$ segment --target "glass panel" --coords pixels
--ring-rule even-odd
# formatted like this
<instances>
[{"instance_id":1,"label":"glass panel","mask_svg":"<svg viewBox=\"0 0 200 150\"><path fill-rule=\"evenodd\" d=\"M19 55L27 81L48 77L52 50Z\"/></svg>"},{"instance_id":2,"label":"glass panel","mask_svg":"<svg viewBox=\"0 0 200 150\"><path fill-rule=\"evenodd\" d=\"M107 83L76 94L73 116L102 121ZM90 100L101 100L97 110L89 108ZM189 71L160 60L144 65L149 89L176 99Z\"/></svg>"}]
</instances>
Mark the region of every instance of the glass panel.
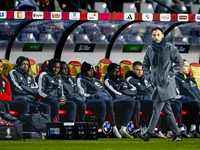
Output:
<instances>
[{"instance_id":1,"label":"glass panel","mask_svg":"<svg viewBox=\"0 0 200 150\"><path fill-rule=\"evenodd\" d=\"M167 35L166 40L171 43L179 45L200 45L200 23L184 23L186 24L182 24L176 27Z\"/></svg>"},{"instance_id":2,"label":"glass panel","mask_svg":"<svg viewBox=\"0 0 200 150\"><path fill-rule=\"evenodd\" d=\"M162 28L164 32L167 29L176 22L137 22L130 25L125 29L124 29L118 37L115 42L115 44L139 44L150 45L152 40L151 39L151 32L152 28L156 27L157 26Z\"/></svg>"},{"instance_id":3,"label":"glass panel","mask_svg":"<svg viewBox=\"0 0 200 150\"><path fill-rule=\"evenodd\" d=\"M33 22L22 30L15 41L17 43L53 43L57 43L65 30L73 23L76 21L64 20L43 20L41 21Z\"/></svg>"},{"instance_id":4,"label":"glass panel","mask_svg":"<svg viewBox=\"0 0 200 150\"><path fill-rule=\"evenodd\" d=\"M0 43L8 43L10 40L12 36L19 26L20 26L25 22L29 20L26 20L4 20L0 19Z\"/></svg>"},{"instance_id":5,"label":"glass panel","mask_svg":"<svg viewBox=\"0 0 200 150\"><path fill-rule=\"evenodd\" d=\"M105 21L91 21L93 22L88 22L81 25L76 28L68 38L66 42L67 43L76 43L101 44L109 44L109 43L112 38L112 37L115 33L122 25L126 23L125 21L109 21L111 22Z\"/></svg>"}]
</instances>

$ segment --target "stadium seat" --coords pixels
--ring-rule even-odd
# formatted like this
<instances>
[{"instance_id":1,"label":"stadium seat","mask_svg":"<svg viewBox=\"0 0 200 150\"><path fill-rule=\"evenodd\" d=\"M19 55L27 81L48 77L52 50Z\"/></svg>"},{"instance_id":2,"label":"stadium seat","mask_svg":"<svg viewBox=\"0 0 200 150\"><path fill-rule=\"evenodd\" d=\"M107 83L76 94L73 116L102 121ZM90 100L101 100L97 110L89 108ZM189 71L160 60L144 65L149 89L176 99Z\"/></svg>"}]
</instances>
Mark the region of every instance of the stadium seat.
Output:
<instances>
[{"instance_id":1,"label":"stadium seat","mask_svg":"<svg viewBox=\"0 0 200 150\"><path fill-rule=\"evenodd\" d=\"M41 34L39 35L40 39L39 37L39 42L44 43L55 43L55 41L52 36L51 34Z\"/></svg>"},{"instance_id":2,"label":"stadium seat","mask_svg":"<svg viewBox=\"0 0 200 150\"><path fill-rule=\"evenodd\" d=\"M113 62L109 59L101 59L97 65L96 64L95 68L97 72L97 78L103 83L104 82L104 78L107 73L107 67L108 67L110 63L111 63Z\"/></svg>"},{"instance_id":3,"label":"stadium seat","mask_svg":"<svg viewBox=\"0 0 200 150\"><path fill-rule=\"evenodd\" d=\"M87 43L85 44L90 43L91 43L91 42L87 34L76 34L75 37L75 43Z\"/></svg>"},{"instance_id":4,"label":"stadium seat","mask_svg":"<svg viewBox=\"0 0 200 150\"><path fill-rule=\"evenodd\" d=\"M137 13L137 10L134 3L123 3L122 12L125 13Z\"/></svg>"},{"instance_id":5,"label":"stadium seat","mask_svg":"<svg viewBox=\"0 0 200 150\"><path fill-rule=\"evenodd\" d=\"M68 65L68 74L74 78L75 80L77 75L80 71L81 73L81 63L78 61L70 61Z\"/></svg>"},{"instance_id":6,"label":"stadium seat","mask_svg":"<svg viewBox=\"0 0 200 150\"><path fill-rule=\"evenodd\" d=\"M106 3L104 2L95 2L94 5L94 10L100 13L109 13L109 11Z\"/></svg>"},{"instance_id":7,"label":"stadium seat","mask_svg":"<svg viewBox=\"0 0 200 150\"><path fill-rule=\"evenodd\" d=\"M197 1L195 0L182 0L186 6L190 6L195 2Z\"/></svg>"},{"instance_id":8,"label":"stadium seat","mask_svg":"<svg viewBox=\"0 0 200 150\"><path fill-rule=\"evenodd\" d=\"M200 4L195 4L191 5L190 9L192 14L198 14L199 13L200 5Z\"/></svg>"},{"instance_id":9,"label":"stadium seat","mask_svg":"<svg viewBox=\"0 0 200 150\"><path fill-rule=\"evenodd\" d=\"M18 116L16 115L18 115L18 112L16 111L10 110L10 115Z\"/></svg>"},{"instance_id":10,"label":"stadium seat","mask_svg":"<svg viewBox=\"0 0 200 150\"><path fill-rule=\"evenodd\" d=\"M68 44L73 44L74 42L74 35L72 34L70 34L67 39L65 43Z\"/></svg>"},{"instance_id":11,"label":"stadium seat","mask_svg":"<svg viewBox=\"0 0 200 150\"><path fill-rule=\"evenodd\" d=\"M119 65L121 67L122 71L120 75L123 76L121 77L125 79L126 72L127 73L130 69L132 71L133 70L132 66L132 62L128 60L122 60Z\"/></svg>"},{"instance_id":12,"label":"stadium seat","mask_svg":"<svg viewBox=\"0 0 200 150\"><path fill-rule=\"evenodd\" d=\"M140 13L154 13L154 10L151 4L147 3L141 3L140 6Z\"/></svg>"},{"instance_id":13,"label":"stadium seat","mask_svg":"<svg viewBox=\"0 0 200 150\"><path fill-rule=\"evenodd\" d=\"M190 63L191 73L192 71L192 77L196 79L195 80L199 89L200 89L200 64L198 63Z\"/></svg>"},{"instance_id":14,"label":"stadium seat","mask_svg":"<svg viewBox=\"0 0 200 150\"><path fill-rule=\"evenodd\" d=\"M3 69L2 76L6 78L11 70L13 70L13 66L9 61L5 59L1 59L3 63Z\"/></svg>"},{"instance_id":15,"label":"stadium seat","mask_svg":"<svg viewBox=\"0 0 200 150\"><path fill-rule=\"evenodd\" d=\"M22 37L20 41L20 42L29 43L36 43L36 40L33 34L34 33L22 33Z\"/></svg>"},{"instance_id":16,"label":"stadium seat","mask_svg":"<svg viewBox=\"0 0 200 150\"><path fill-rule=\"evenodd\" d=\"M181 13L187 13L187 9L185 5L180 3L175 3L174 5L174 9L180 12Z\"/></svg>"},{"instance_id":17,"label":"stadium seat","mask_svg":"<svg viewBox=\"0 0 200 150\"><path fill-rule=\"evenodd\" d=\"M40 72L40 68L33 59L29 59L30 63L29 75L30 74L34 77L32 78L36 78L36 77L39 73Z\"/></svg>"}]
</instances>

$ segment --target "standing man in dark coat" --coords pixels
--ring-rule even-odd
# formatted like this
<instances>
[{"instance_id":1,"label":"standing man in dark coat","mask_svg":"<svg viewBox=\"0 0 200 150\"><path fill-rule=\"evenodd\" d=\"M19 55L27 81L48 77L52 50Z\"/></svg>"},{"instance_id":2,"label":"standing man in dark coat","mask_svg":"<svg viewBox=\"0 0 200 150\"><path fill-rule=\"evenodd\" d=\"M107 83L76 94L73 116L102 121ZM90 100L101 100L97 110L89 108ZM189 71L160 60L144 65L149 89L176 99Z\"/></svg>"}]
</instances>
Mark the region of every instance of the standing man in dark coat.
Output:
<instances>
[{"instance_id":1,"label":"standing man in dark coat","mask_svg":"<svg viewBox=\"0 0 200 150\"><path fill-rule=\"evenodd\" d=\"M149 137L153 132L159 118L161 110L162 111L163 111L166 120L174 135L174 136L171 141L182 141L182 139L178 130L176 126L176 121L172 111L170 103L170 99L176 98L177 94L176 93L176 85L174 75L174 73L179 71L182 67L184 63L176 47L175 46L168 43L166 43L162 29L158 27L156 27L152 29L152 39L153 39L152 43L148 48L146 53L144 57L143 65L143 69L144 73L149 80L150 81L154 84L154 90L151 99L155 100L153 107L153 114L150 121L147 132L144 134L139 134L140 138L141 138L145 141L149 141ZM173 67L173 63L175 64ZM151 70L150 72L150 68L151 66Z\"/></svg>"}]
</instances>

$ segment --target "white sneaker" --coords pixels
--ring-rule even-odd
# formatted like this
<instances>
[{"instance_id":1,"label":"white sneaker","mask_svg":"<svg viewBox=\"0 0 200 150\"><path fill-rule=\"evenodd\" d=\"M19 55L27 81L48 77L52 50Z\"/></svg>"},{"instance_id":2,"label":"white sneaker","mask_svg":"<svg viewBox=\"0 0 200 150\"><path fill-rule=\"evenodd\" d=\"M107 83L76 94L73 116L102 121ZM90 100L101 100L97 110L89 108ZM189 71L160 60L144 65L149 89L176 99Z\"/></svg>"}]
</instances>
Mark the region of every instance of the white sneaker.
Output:
<instances>
[{"instance_id":1,"label":"white sneaker","mask_svg":"<svg viewBox=\"0 0 200 150\"><path fill-rule=\"evenodd\" d=\"M122 137L125 138L134 138L134 137L130 135L125 131L119 131Z\"/></svg>"},{"instance_id":2,"label":"white sneaker","mask_svg":"<svg viewBox=\"0 0 200 150\"><path fill-rule=\"evenodd\" d=\"M160 130L158 133L161 137L162 138L167 138Z\"/></svg>"},{"instance_id":3,"label":"white sneaker","mask_svg":"<svg viewBox=\"0 0 200 150\"><path fill-rule=\"evenodd\" d=\"M166 135L168 138L172 138L173 136L173 135L172 131L168 131Z\"/></svg>"},{"instance_id":4,"label":"white sneaker","mask_svg":"<svg viewBox=\"0 0 200 150\"><path fill-rule=\"evenodd\" d=\"M113 134L115 138L122 138L122 137L119 132L120 131L117 130L113 131Z\"/></svg>"}]
</instances>

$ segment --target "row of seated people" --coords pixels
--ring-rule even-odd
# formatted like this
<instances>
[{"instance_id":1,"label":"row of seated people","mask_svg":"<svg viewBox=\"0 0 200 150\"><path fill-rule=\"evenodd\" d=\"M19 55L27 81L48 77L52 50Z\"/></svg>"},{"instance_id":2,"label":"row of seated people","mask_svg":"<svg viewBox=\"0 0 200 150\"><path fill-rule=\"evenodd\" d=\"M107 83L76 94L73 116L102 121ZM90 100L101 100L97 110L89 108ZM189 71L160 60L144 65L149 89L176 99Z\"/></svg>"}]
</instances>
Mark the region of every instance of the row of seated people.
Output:
<instances>
[{"instance_id":1,"label":"row of seated people","mask_svg":"<svg viewBox=\"0 0 200 150\"><path fill-rule=\"evenodd\" d=\"M78 74L76 81L68 75L67 63L55 59L51 59L47 67L43 69L41 73L36 78L36 83L33 78L29 73L30 63L28 58L22 56L17 59L15 68L9 74L7 79L2 77L1 92L4 98L0 98L2 102L1 106L1 110L7 111L9 114L9 107L14 110L17 109L20 114L26 113L35 112L39 109L39 111L50 115L53 122L59 121L59 109L67 110L66 119L65 121L73 122L74 120L84 122L85 120L85 111L86 109L94 112L98 119L100 133L103 132L101 128L106 114L109 118L113 129L113 133L115 137L120 138L124 137L129 138L134 138L126 132L126 127L129 120L134 119L135 133L140 133L139 125L140 111L144 112L150 115L152 114L153 101L151 101L151 94L153 90L153 86L148 81L142 74L142 62L137 62L133 63L133 71L127 72L125 81L120 75L120 67L118 64L112 63L108 66L104 84L97 79L93 77L94 69L92 65L84 62L81 67L81 73ZM177 83L178 86L178 77L182 75L185 82L180 81L180 84L186 83L188 85L179 85L179 94L176 99L171 100L172 108L182 136L189 137L197 137L199 136L196 130L196 125L198 120L200 108L199 99L199 91L194 80L188 76L189 70L189 63L184 60L185 64L178 75L176 75ZM182 109L191 111L192 121L189 134L186 133L183 127L182 118ZM116 124L114 112L124 118L119 133ZM0 73L2 73L3 65L1 61L0 66ZM9 86L9 81L11 85L12 95ZM42 99L42 102L38 102L38 98ZM190 94L195 90L196 94ZM192 85L187 89L190 84ZM193 89L189 90L191 88L195 88Z\"/></svg>"}]
</instances>

